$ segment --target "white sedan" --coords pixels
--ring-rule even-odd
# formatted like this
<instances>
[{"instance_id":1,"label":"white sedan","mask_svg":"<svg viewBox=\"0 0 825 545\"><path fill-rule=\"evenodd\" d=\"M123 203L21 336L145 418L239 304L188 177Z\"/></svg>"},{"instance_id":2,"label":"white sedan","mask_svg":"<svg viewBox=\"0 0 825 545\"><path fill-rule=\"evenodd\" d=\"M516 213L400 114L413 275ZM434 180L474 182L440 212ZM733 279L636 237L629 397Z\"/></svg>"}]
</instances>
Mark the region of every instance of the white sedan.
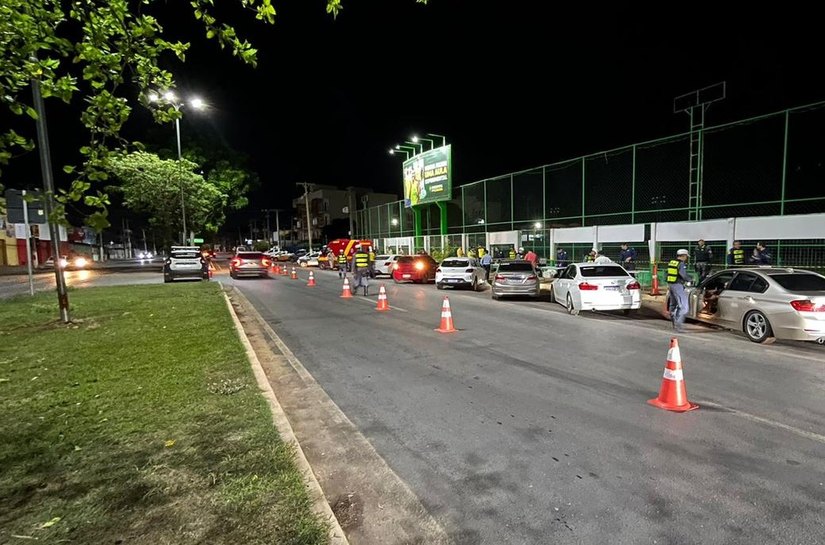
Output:
<instances>
[{"instance_id":1,"label":"white sedan","mask_svg":"<svg viewBox=\"0 0 825 545\"><path fill-rule=\"evenodd\" d=\"M375 257L375 262L374 266L376 275L387 275L391 277L394 263L398 260L398 255L379 255Z\"/></svg>"},{"instance_id":2,"label":"white sedan","mask_svg":"<svg viewBox=\"0 0 825 545\"><path fill-rule=\"evenodd\" d=\"M446 286L461 287L468 287L475 291L481 289L487 280L487 275L486 271L479 263L477 259L465 257L451 257L443 260L436 270L435 282L437 289L442 289Z\"/></svg>"},{"instance_id":3,"label":"white sedan","mask_svg":"<svg viewBox=\"0 0 825 545\"><path fill-rule=\"evenodd\" d=\"M303 268L310 267L318 267L319 263L318 259L320 256L320 252L312 252L302 256L297 259L299 266Z\"/></svg>"},{"instance_id":4,"label":"white sedan","mask_svg":"<svg viewBox=\"0 0 825 545\"><path fill-rule=\"evenodd\" d=\"M553 282L551 294L552 300L566 307L570 314L577 314L582 310L621 310L627 315L632 310L640 309L641 303L641 288L638 282L620 265L613 263L607 264L580 263L569 265Z\"/></svg>"}]
</instances>

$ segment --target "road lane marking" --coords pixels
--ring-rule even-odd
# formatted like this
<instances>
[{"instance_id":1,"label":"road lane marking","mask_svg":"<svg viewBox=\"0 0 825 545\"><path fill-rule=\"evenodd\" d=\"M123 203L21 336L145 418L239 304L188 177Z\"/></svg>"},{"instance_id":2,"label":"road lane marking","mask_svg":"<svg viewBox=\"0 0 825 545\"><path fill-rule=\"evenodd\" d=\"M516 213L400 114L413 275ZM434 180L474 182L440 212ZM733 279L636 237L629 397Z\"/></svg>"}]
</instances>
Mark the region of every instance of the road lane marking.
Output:
<instances>
[{"instance_id":1,"label":"road lane marking","mask_svg":"<svg viewBox=\"0 0 825 545\"><path fill-rule=\"evenodd\" d=\"M754 422L763 424L784 430L794 434L820 443L825 444L825 435L819 434L798 428L779 422L725 406L712 402L703 400L696 401L701 405L716 408Z\"/></svg>"}]
</instances>

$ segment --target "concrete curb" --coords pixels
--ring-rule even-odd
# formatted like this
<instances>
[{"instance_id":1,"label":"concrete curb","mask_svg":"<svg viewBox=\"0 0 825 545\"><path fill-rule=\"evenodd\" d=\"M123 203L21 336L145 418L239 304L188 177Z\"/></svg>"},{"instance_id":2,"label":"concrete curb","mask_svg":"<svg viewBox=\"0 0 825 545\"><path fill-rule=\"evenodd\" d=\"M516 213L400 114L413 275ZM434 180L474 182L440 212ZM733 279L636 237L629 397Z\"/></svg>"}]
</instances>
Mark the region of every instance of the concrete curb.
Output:
<instances>
[{"instance_id":1,"label":"concrete curb","mask_svg":"<svg viewBox=\"0 0 825 545\"><path fill-rule=\"evenodd\" d=\"M275 425L285 443L292 445L295 451L295 461L305 480L313 503L313 510L327 520L331 527L330 532L330 545L350 545L323 492L310 466L287 418L271 387L257 356L247 336L225 290L223 294L237 332L245 350L260 390L269 404Z\"/></svg>"}]
</instances>

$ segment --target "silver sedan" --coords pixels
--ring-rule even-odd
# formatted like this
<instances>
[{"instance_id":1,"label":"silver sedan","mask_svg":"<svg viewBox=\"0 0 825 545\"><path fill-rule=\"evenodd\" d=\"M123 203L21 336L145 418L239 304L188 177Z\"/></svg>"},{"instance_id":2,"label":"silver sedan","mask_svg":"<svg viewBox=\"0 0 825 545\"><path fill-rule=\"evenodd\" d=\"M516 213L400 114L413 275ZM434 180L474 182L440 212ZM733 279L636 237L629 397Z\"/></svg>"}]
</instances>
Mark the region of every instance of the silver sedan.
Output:
<instances>
[{"instance_id":1,"label":"silver sedan","mask_svg":"<svg viewBox=\"0 0 825 545\"><path fill-rule=\"evenodd\" d=\"M781 268L741 268L721 271L709 277L696 287L688 290L689 304L688 318L742 332L753 342L761 343L777 338L782 339L815 341L825 345L825 276L810 271Z\"/></svg>"},{"instance_id":2,"label":"silver sedan","mask_svg":"<svg viewBox=\"0 0 825 545\"><path fill-rule=\"evenodd\" d=\"M493 273L494 277L492 284L492 299L498 299L502 296L516 296L521 295L536 298L540 297L540 286L537 272L533 264L529 261L506 261L498 264Z\"/></svg>"}]
</instances>

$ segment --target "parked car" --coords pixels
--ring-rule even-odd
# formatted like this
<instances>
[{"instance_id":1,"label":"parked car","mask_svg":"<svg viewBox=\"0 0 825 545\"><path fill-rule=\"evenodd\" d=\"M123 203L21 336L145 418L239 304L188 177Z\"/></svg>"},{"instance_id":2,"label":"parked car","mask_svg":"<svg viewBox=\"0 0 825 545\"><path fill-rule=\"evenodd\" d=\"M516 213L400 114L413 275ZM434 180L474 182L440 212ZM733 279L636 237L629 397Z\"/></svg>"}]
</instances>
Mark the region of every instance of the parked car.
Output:
<instances>
[{"instance_id":1,"label":"parked car","mask_svg":"<svg viewBox=\"0 0 825 545\"><path fill-rule=\"evenodd\" d=\"M493 271L492 294L492 299L498 299L502 296L512 296L517 295L538 298L540 295L540 282L538 273L531 261L518 260L498 263Z\"/></svg>"},{"instance_id":2,"label":"parked car","mask_svg":"<svg viewBox=\"0 0 825 545\"><path fill-rule=\"evenodd\" d=\"M442 289L446 286L461 287L471 288L473 291L477 291L483 287L486 283L486 271L479 263L477 259L465 257L451 257L443 260L437 268L435 272L435 281L437 289Z\"/></svg>"},{"instance_id":3,"label":"parked car","mask_svg":"<svg viewBox=\"0 0 825 545\"><path fill-rule=\"evenodd\" d=\"M392 275L393 267L399 256L397 255L377 255L375 261L375 271L376 275Z\"/></svg>"},{"instance_id":4,"label":"parked car","mask_svg":"<svg viewBox=\"0 0 825 545\"><path fill-rule=\"evenodd\" d=\"M435 272L438 265L433 258L427 255L418 255L414 256L399 256L393 266L392 278L396 283L405 282L411 282L415 283L430 282L435 280Z\"/></svg>"},{"instance_id":5,"label":"parked car","mask_svg":"<svg viewBox=\"0 0 825 545\"><path fill-rule=\"evenodd\" d=\"M164 282L168 283L181 278L198 279L209 280L208 263L202 256L200 247L173 246L169 254L164 263L163 272Z\"/></svg>"},{"instance_id":6,"label":"parked car","mask_svg":"<svg viewBox=\"0 0 825 545\"><path fill-rule=\"evenodd\" d=\"M260 252L238 252L230 262L230 277L234 279L251 276L265 278L269 277L269 268L272 263L271 258Z\"/></svg>"},{"instance_id":7,"label":"parked car","mask_svg":"<svg viewBox=\"0 0 825 545\"><path fill-rule=\"evenodd\" d=\"M742 332L753 342L761 343L773 338L796 340L815 341L825 345L825 276L806 270L780 268L746 268L716 272L695 287L688 289L689 309L688 318Z\"/></svg>"},{"instance_id":8,"label":"parked car","mask_svg":"<svg viewBox=\"0 0 825 545\"><path fill-rule=\"evenodd\" d=\"M641 289L638 281L621 266L614 263L580 263L569 265L561 276L557 277L552 284L551 300L565 306L570 314L577 314L582 310L621 310L626 314L641 307Z\"/></svg>"}]
</instances>

